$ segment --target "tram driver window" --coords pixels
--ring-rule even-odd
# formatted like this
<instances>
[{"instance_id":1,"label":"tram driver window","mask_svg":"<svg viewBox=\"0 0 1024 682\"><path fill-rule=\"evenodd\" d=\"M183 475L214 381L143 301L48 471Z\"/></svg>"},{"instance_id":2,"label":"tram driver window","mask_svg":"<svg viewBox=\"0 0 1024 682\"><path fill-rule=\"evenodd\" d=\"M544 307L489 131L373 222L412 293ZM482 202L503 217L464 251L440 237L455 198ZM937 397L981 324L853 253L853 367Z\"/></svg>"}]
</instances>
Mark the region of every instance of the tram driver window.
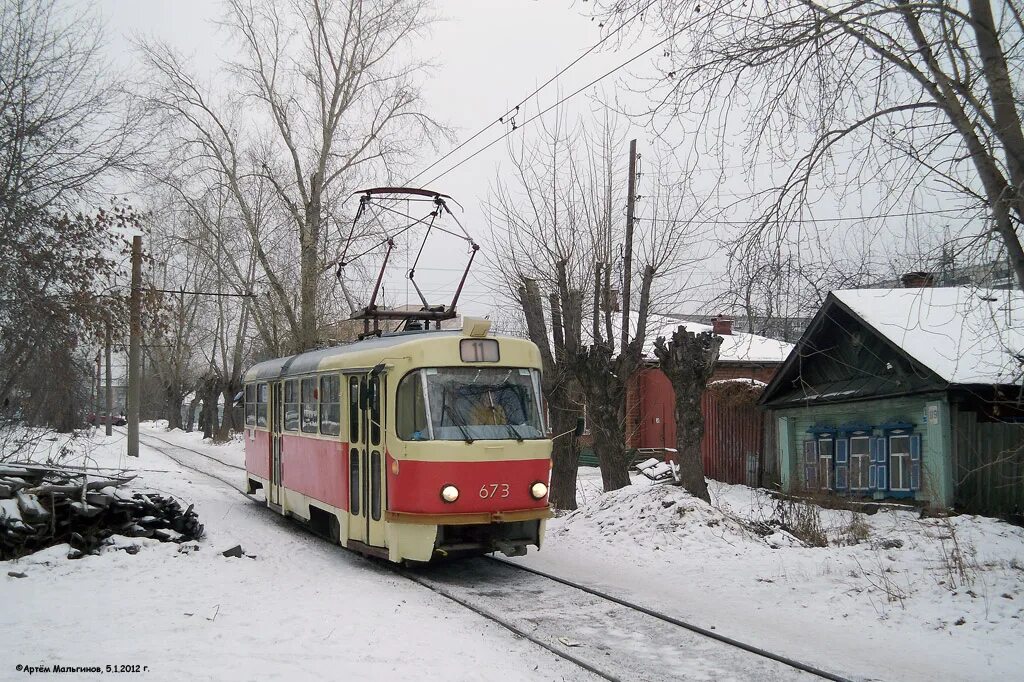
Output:
<instances>
[{"instance_id":1,"label":"tram driver window","mask_svg":"<svg viewBox=\"0 0 1024 682\"><path fill-rule=\"evenodd\" d=\"M399 384L397 395L396 416L396 427L399 438L403 440L426 440L430 439L426 416L424 395L420 370L405 375Z\"/></svg>"}]
</instances>

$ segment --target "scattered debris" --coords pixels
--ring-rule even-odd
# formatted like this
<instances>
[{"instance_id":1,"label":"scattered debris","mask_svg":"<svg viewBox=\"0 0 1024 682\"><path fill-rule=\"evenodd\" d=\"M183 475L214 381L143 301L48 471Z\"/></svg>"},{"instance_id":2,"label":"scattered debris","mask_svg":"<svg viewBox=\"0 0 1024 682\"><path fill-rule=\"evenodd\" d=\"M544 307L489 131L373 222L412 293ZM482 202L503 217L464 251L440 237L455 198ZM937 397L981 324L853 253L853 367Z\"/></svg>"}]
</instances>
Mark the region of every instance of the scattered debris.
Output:
<instances>
[{"instance_id":1,"label":"scattered debris","mask_svg":"<svg viewBox=\"0 0 1024 682\"><path fill-rule=\"evenodd\" d=\"M133 480L135 476L105 476L81 468L26 464L0 464L0 560L14 559L57 544L68 543L73 548L68 558L77 558L94 553L113 535L151 538L166 542L181 542L201 538L204 530L191 506L183 511L180 504L173 498L155 493L127 492L120 487ZM138 551L138 546L119 547L131 555Z\"/></svg>"},{"instance_id":2,"label":"scattered debris","mask_svg":"<svg viewBox=\"0 0 1024 682\"><path fill-rule=\"evenodd\" d=\"M23 572L9 571L7 575L14 578L26 578L27 574Z\"/></svg>"},{"instance_id":3,"label":"scattered debris","mask_svg":"<svg viewBox=\"0 0 1024 682\"><path fill-rule=\"evenodd\" d=\"M673 480L672 467L670 463L659 460L655 458L650 458L635 465L635 469L648 478L653 481L660 482L665 482Z\"/></svg>"},{"instance_id":4,"label":"scattered debris","mask_svg":"<svg viewBox=\"0 0 1024 682\"><path fill-rule=\"evenodd\" d=\"M563 636L558 638L559 642L568 647L578 647L583 646L581 642Z\"/></svg>"},{"instance_id":5,"label":"scattered debris","mask_svg":"<svg viewBox=\"0 0 1024 682\"><path fill-rule=\"evenodd\" d=\"M233 547L222 552L222 555L226 557L237 558L242 557L244 553L240 544Z\"/></svg>"}]
</instances>

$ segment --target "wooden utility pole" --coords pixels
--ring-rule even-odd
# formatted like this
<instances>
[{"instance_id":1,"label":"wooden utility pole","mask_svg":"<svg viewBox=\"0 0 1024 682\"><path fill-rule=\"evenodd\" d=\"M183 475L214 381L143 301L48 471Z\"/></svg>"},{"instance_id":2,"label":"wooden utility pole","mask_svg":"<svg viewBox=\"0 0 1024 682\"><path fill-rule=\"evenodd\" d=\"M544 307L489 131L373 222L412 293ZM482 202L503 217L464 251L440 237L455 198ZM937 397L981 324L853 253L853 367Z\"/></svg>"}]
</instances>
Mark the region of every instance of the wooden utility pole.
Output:
<instances>
[{"instance_id":1,"label":"wooden utility pole","mask_svg":"<svg viewBox=\"0 0 1024 682\"><path fill-rule=\"evenodd\" d=\"M620 345L620 353L624 352L629 339L630 313L630 298L632 267L632 255L634 220L636 180L636 139L632 139L629 145L628 180L627 210L622 289L622 323Z\"/></svg>"},{"instance_id":2,"label":"wooden utility pole","mask_svg":"<svg viewBox=\"0 0 1024 682\"><path fill-rule=\"evenodd\" d=\"M140 383L141 303L141 285L142 237L135 235L132 242L132 268L130 302L129 363L128 371L127 414L128 426L127 455L135 457L139 456Z\"/></svg>"},{"instance_id":3,"label":"wooden utility pole","mask_svg":"<svg viewBox=\"0 0 1024 682\"><path fill-rule=\"evenodd\" d=\"M111 324L108 318L105 331L105 353L106 375L106 386L105 409L106 417L105 434L108 436L112 435L112 411L113 399L112 376L112 362L111 357L112 351Z\"/></svg>"}]
</instances>

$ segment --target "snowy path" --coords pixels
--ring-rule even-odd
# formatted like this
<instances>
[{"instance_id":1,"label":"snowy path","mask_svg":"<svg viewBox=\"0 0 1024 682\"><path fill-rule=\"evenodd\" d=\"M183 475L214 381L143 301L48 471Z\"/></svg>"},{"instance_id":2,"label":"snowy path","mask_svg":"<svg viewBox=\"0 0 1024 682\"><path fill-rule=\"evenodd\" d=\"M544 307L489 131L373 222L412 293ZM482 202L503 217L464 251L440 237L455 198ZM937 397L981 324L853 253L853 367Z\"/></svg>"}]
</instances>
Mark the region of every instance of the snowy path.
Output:
<instances>
[{"instance_id":1,"label":"snowy path","mask_svg":"<svg viewBox=\"0 0 1024 682\"><path fill-rule=\"evenodd\" d=\"M590 680L592 675L378 565L326 543L250 501L222 481L185 469L146 443L165 448L184 463L241 480L230 464L216 462L152 440L143 432L142 456L136 461L125 457L123 435L99 439L88 460L96 466L142 467L137 486L163 490L195 504L208 533L198 550L147 540L133 541L143 547L135 556L114 549L76 561L66 560L67 546L52 548L4 566L28 574L24 579L0 576L0 629L4 634L0 679L21 678L14 665L103 666L109 664L136 664L150 667L145 676L152 680L195 679L419 679ZM256 558L224 558L219 552L238 544ZM74 679L101 679L85 674Z\"/></svg>"}]
</instances>

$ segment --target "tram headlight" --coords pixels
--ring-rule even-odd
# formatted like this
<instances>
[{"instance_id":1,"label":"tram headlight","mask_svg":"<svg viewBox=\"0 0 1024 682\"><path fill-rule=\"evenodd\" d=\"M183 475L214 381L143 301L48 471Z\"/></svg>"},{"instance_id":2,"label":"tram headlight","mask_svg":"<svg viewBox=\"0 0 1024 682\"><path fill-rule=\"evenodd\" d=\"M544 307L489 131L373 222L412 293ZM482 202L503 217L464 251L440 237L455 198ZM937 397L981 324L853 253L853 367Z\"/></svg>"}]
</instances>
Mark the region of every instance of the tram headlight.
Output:
<instances>
[{"instance_id":1,"label":"tram headlight","mask_svg":"<svg viewBox=\"0 0 1024 682\"><path fill-rule=\"evenodd\" d=\"M441 490L441 498L448 503L453 503L459 498L459 491L455 485L447 484Z\"/></svg>"},{"instance_id":2,"label":"tram headlight","mask_svg":"<svg viewBox=\"0 0 1024 682\"><path fill-rule=\"evenodd\" d=\"M537 500L543 499L547 495L548 487L545 483L538 481L533 484L530 489L530 493L533 498Z\"/></svg>"}]
</instances>

